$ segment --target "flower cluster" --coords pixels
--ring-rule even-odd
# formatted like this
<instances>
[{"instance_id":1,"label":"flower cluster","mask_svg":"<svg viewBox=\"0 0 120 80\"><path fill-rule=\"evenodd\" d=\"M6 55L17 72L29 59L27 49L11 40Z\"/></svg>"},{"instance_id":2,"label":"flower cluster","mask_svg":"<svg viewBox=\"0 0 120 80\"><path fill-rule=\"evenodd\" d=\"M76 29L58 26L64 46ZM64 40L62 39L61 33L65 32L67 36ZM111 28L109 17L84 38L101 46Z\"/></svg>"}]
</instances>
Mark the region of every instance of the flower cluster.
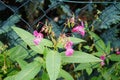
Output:
<instances>
[{"instance_id":1,"label":"flower cluster","mask_svg":"<svg viewBox=\"0 0 120 80\"><path fill-rule=\"evenodd\" d=\"M73 28L72 31L73 32L75 32L81 34L83 37L85 34L84 25L82 21L81 24L82 25L79 25Z\"/></svg>"},{"instance_id":2,"label":"flower cluster","mask_svg":"<svg viewBox=\"0 0 120 80\"><path fill-rule=\"evenodd\" d=\"M107 58L103 55L101 56L100 57L101 61L102 59L101 66L102 66L106 65L105 64L104 60Z\"/></svg>"},{"instance_id":3,"label":"flower cluster","mask_svg":"<svg viewBox=\"0 0 120 80\"><path fill-rule=\"evenodd\" d=\"M65 51L66 56L71 56L74 52L74 50L72 48L73 42L72 41L68 41L65 45L66 53Z\"/></svg>"},{"instance_id":4,"label":"flower cluster","mask_svg":"<svg viewBox=\"0 0 120 80\"><path fill-rule=\"evenodd\" d=\"M35 30L33 33L33 34L35 37L34 41L35 45L39 45L39 44L43 38L43 34L39 32L39 33Z\"/></svg>"}]
</instances>

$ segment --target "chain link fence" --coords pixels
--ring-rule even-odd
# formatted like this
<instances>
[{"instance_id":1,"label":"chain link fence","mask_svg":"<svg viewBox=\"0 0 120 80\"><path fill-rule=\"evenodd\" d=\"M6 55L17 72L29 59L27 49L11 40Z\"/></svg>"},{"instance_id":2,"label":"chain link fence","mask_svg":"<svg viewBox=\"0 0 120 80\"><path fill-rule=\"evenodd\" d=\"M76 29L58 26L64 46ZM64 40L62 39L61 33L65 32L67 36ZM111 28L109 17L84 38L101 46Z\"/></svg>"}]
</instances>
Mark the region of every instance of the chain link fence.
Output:
<instances>
[{"instance_id":1,"label":"chain link fence","mask_svg":"<svg viewBox=\"0 0 120 80\"><path fill-rule=\"evenodd\" d=\"M87 1L78 1L80 0L76 1L62 0L56 0L52 2L54 3L50 3L50 1L44 0L46 1L42 0L15 0L17 1L11 0L13 1L5 0L0 0L0 10L1 14L0 12L1 19L3 21L7 20L8 24L9 24L10 24L10 25L7 25L10 27L11 25L11 20L12 19L14 18L9 18L11 16L16 16L14 17L19 18L19 22L18 20L15 24L19 27L21 27L27 30L32 33L33 31L36 27L38 23L45 20L46 19L50 20L48 21L53 21L53 18L56 18L52 16L57 13L55 13L57 8L58 8L58 12L59 12L59 7L62 5L66 5L66 4L70 6L65 6L65 8L69 8L69 10L69 12L72 12L70 13L68 13L66 12L68 15L72 15L70 14L73 12L70 8L74 8L72 9L74 10L75 5L76 7L80 7L80 10L84 10L83 11L87 8L91 8L88 6L94 4L113 5L119 12L120 10L120 8L117 7L116 4L120 3L115 0L112 2L111 2L108 0L103 2L101 1L91 1L93 0ZM9 34L10 35L6 35L9 39L13 40L14 44L16 42L18 44L23 47L27 50L29 49L25 47L17 41L19 41L19 38L14 38L14 36L13 36ZM4 24L0 24L0 29L6 31L2 26L4 26ZM62 24L60 25L58 26L60 27L64 25ZM105 52L104 49L103 50L101 46L100 48ZM29 55L30 55L31 52L28 51ZM100 41L98 40L96 41L94 42L96 43L98 41ZM90 27L93 25L92 23ZM99 19L103 20L102 18ZM71 6L74 5L73 7ZM13 22L14 21L16 20L13 20ZM104 23L107 25L105 22ZM0 22L2 23L1 21Z\"/></svg>"}]
</instances>

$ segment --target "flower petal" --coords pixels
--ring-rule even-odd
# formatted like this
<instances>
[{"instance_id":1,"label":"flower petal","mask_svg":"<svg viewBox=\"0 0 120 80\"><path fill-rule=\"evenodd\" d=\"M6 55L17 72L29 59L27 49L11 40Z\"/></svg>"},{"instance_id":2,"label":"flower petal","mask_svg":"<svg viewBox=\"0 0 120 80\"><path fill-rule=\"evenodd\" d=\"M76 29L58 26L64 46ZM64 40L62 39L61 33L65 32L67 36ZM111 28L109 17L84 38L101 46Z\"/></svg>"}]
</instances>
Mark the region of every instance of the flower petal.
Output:
<instances>
[{"instance_id":1,"label":"flower petal","mask_svg":"<svg viewBox=\"0 0 120 80\"><path fill-rule=\"evenodd\" d=\"M77 26L73 28L72 31L73 32L78 32L79 28L79 26Z\"/></svg>"},{"instance_id":2,"label":"flower petal","mask_svg":"<svg viewBox=\"0 0 120 80\"><path fill-rule=\"evenodd\" d=\"M71 56L74 52L75 51L71 48L70 48L68 49L67 49L65 53L67 57L68 56Z\"/></svg>"},{"instance_id":3,"label":"flower petal","mask_svg":"<svg viewBox=\"0 0 120 80\"><path fill-rule=\"evenodd\" d=\"M35 45L39 45L40 41L41 43L42 38L35 38L34 41Z\"/></svg>"},{"instance_id":4,"label":"flower petal","mask_svg":"<svg viewBox=\"0 0 120 80\"><path fill-rule=\"evenodd\" d=\"M75 32L81 34L83 37L85 34L84 26L79 26L81 25L74 27L72 30L72 32Z\"/></svg>"},{"instance_id":5,"label":"flower petal","mask_svg":"<svg viewBox=\"0 0 120 80\"><path fill-rule=\"evenodd\" d=\"M65 45L65 49L67 49L72 48L73 42L72 41L68 41Z\"/></svg>"},{"instance_id":6,"label":"flower petal","mask_svg":"<svg viewBox=\"0 0 120 80\"><path fill-rule=\"evenodd\" d=\"M43 38L43 34L41 33L37 33L39 34L35 37L39 38Z\"/></svg>"},{"instance_id":7,"label":"flower petal","mask_svg":"<svg viewBox=\"0 0 120 80\"><path fill-rule=\"evenodd\" d=\"M81 22L81 26L84 27L84 24L82 20Z\"/></svg>"},{"instance_id":8,"label":"flower petal","mask_svg":"<svg viewBox=\"0 0 120 80\"><path fill-rule=\"evenodd\" d=\"M120 51L117 51L116 54L119 55L120 55Z\"/></svg>"},{"instance_id":9,"label":"flower petal","mask_svg":"<svg viewBox=\"0 0 120 80\"><path fill-rule=\"evenodd\" d=\"M101 66L104 66L105 64L105 62L103 60L101 63Z\"/></svg>"},{"instance_id":10,"label":"flower petal","mask_svg":"<svg viewBox=\"0 0 120 80\"><path fill-rule=\"evenodd\" d=\"M37 37L39 33L38 33L36 29L33 33L34 36Z\"/></svg>"},{"instance_id":11,"label":"flower petal","mask_svg":"<svg viewBox=\"0 0 120 80\"><path fill-rule=\"evenodd\" d=\"M100 57L101 60L105 60L105 56L103 55L101 56Z\"/></svg>"}]
</instances>

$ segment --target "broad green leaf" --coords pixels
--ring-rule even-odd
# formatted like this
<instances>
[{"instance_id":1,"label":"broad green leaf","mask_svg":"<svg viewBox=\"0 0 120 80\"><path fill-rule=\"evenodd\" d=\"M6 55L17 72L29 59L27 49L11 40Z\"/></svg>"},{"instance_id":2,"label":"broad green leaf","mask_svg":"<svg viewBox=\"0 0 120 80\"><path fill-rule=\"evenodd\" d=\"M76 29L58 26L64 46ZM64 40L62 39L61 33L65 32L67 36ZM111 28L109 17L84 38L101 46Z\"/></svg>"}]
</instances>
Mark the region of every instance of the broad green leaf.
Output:
<instances>
[{"instance_id":1,"label":"broad green leaf","mask_svg":"<svg viewBox=\"0 0 120 80\"><path fill-rule=\"evenodd\" d=\"M30 46L32 50L36 51L37 53L41 53L42 54L44 49L43 45L34 46L36 45L33 43L34 37L33 35L26 31L22 29L15 27L13 27L13 30L20 36L22 40Z\"/></svg>"},{"instance_id":2,"label":"broad green leaf","mask_svg":"<svg viewBox=\"0 0 120 80\"><path fill-rule=\"evenodd\" d=\"M99 57L105 53L101 52L93 52L95 53L91 53L94 55L98 57Z\"/></svg>"},{"instance_id":3,"label":"broad green leaf","mask_svg":"<svg viewBox=\"0 0 120 80\"><path fill-rule=\"evenodd\" d=\"M93 70L91 69L93 68L87 68L86 71L88 74L89 76L91 74Z\"/></svg>"},{"instance_id":4,"label":"broad green leaf","mask_svg":"<svg viewBox=\"0 0 120 80\"><path fill-rule=\"evenodd\" d=\"M21 59L17 59L17 61L21 69L23 69L28 63L25 61Z\"/></svg>"},{"instance_id":5,"label":"broad green leaf","mask_svg":"<svg viewBox=\"0 0 120 80\"><path fill-rule=\"evenodd\" d=\"M66 56L65 53L61 53L62 55L61 54L62 58L62 62L73 63L85 63L94 62L98 62L102 61L98 58L90 54L84 52L78 51L74 51L74 54L71 56Z\"/></svg>"},{"instance_id":6,"label":"broad green leaf","mask_svg":"<svg viewBox=\"0 0 120 80\"><path fill-rule=\"evenodd\" d=\"M33 61L37 61L41 63L42 65L44 63L44 59L41 57L37 57L33 59L35 60Z\"/></svg>"},{"instance_id":7,"label":"broad green leaf","mask_svg":"<svg viewBox=\"0 0 120 80\"><path fill-rule=\"evenodd\" d=\"M99 67L99 64L97 63L80 63L74 70L74 71L83 70L89 68L95 68Z\"/></svg>"},{"instance_id":8,"label":"broad green leaf","mask_svg":"<svg viewBox=\"0 0 120 80\"><path fill-rule=\"evenodd\" d=\"M41 64L39 62L35 61L31 63L26 65L18 74L16 74L15 80L30 80L34 78L40 70L41 68Z\"/></svg>"},{"instance_id":9,"label":"broad green leaf","mask_svg":"<svg viewBox=\"0 0 120 80\"><path fill-rule=\"evenodd\" d=\"M46 79L44 80L50 80L48 74L44 71L42 74L42 80Z\"/></svg>"},{"instance_id":10,"label":"broad green leaf","mask_svg":"<svg viewBox=\"0 0 120 80\"><path fill-rule=\"evenodd\" d=\"M59 75L59 76L64 78L66 80L74 80L72 76L66 71L62 69L61 68Z\"/></svg>"},{"instance_id":11,"label":"broad green leaf","mask_svg":"<svg viewBox=\"0 0 120 80\"><path fill-rule=\"evenodd\" d=\"M106 49L106 53L109 54L110 54L111 49L110 42L108 42Z\"/></svg>"},{"instance_id":12,"label":"broad green leaf","mask_svg":"<svg viewBox=\"0 0 120 80\"><path fill-rule=\"evenodd\" d=\"M46 56L46 68L50 78L50 80L56 80L58 76L60 69L61 61L61 57L59 53L55 51L50 51Z\"/></svg>"},{"instance_id":13,"label":"broad green leaf","mask_svg":"<svg viewBox=\"0 0 120 80\"><path fill-rule=\"evenodd\" d=\"M1 54L0 52L0 65L3 65L4 63L4 54Z\"/></svg>"},{"instance_id":14,"label":"broad green leaf","mask_svg":"<svg viewBox=\"0 0 120 80\"><path fill-rule=\"evenodd\" d=\"M53 43L49 40L47 39L43 39L40 44L43 44L41 45L52 47Z\"/></svg>"},{"instance_id":15,"label":"broad green leaf","mask_svg":"<svg viewBox=\"0 0 120 80\"><path fill-rule=\"evenodd\" d=\"M114 75L111 75L112 80L119 80L120 78L120 77L113 74Z\"/></svg>"},{"instance_id":16,"label":"broad green leaf","mask_svg":"<svg viewBox=\"0 0 120 80\"><path fill-rule=\"evenodd\" d=\"M89 33L94 39L94 43L96 48L99 52L103 52L104 54L104 51L106 48L105 44L101 38L99 36L92 32L89 32Z\"/></svg>"},{"instance_id":17,"label":"broad green leaf","mask_svg":"<svg viewBox=\"0 0 120 80\"><path fill-rule=\"evenodd\" d=\"M112 54L113 55L109 55L111 56L109 57L111 61L120 61L120 55Z\"/></svg>"},{"instance_id":18,"label":"broad green leaf","mask_svg":"<svg viewBox=\"0 0 120 80\"><path fill-rule=\"evenodd\" d=\"M39 45L36 46L33 41L35 37L33 35L26 31L20 28L14 27L13 26L13 30L20 36L22 40L28 44L30 46L32 50L36 51L37 53L41 53L42 54L44 50L44 46L48 46L51 47L52 46L52 42L50 40L42 39L42 40Z\"/></svg>"},{"instance_id":19,"label":"broad green leaf","mask_svg":"<svg viewBox=\"0 0 120 80\"><path fill-rule=\"evenodd\" d=\"M28 52L22 47L19 45L15 47L14 47L9 50L8 51L7 56L8 54L9 58L13 60L14 61L17 59L23 59L28 56Z\"/></svg>"},{"instance_id":20,"label":"broad green leaf","mask_svg":"<svg viewBox=\"0 0 120 80\"><path fill-rule=\"evenodd\" d=\"M104 70L104 72L102 72L103 79L106 80L111 80L111 74L109 70Z\"/></svg>"},{"instance_id":21,"label":"broad green leaf","mask_svg":"<svg viewBox=\"0 0 120 80\"><path fill-rule=\"evenodd\" d=\"M86 42L85 40L74 37L69 37L72 42L75 43Z\"/></svg>"},{"instance_id":22,"label":"broad green leaf","mask_svg":"<svg viewBox=\"0 0 120 80\"><path fill-rule=\"evenodd\" d=\"M13 76L9 76L4 79L5 80L15 80L15 76L16 77L14 74Z\"/></svg>"},{"instance_id":23,"label":"broad green leaf","mask_svg":"<svg viewBox=\"0 0 120 80\"><path fill-rule=\"evenodd\" d=\"M84 48L90 50L91 49L90 46L86 45L87 46L83 46Z\"/></svg>"}]
</instances>

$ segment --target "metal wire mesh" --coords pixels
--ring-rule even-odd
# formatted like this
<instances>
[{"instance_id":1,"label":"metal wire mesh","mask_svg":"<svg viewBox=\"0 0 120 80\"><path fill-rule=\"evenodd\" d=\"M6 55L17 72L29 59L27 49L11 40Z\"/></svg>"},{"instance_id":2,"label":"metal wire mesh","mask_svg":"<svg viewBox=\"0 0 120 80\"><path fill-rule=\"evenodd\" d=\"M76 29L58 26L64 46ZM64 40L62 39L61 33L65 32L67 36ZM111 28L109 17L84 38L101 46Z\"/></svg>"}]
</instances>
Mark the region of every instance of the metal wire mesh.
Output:
<instances>
[{"instance_id":1,"label":"metal wire mesh","mask_svg":"<svg viewBox=\"0 0 120 80\"><path fill-rule=\"evenodd\" d=\"M57 3L49 7L45 10L40 6L37 6L37 4L33 2L35 1L31 0L27 0L20 3L20 4L21 5L16 8L15 9L11 6L7 4L8 3L4 1L6 0L0 0L0 4L1 4L11 11L13 15L20 14L18 13L24 6L25 8L27 4L29 7L30 3L35 4L36 4L36 6L38 9L38 10L43 14L39 16L35 19L34 20L34 21L30 23L31 22L28 22L25 18L21 17L20 18L21 22L25 23L26 26L24 27L26 27L28 31L33 32L34 28L33 30L34 25L35 27L37 23L41 20L45 18L49 19L47 20L52 20L52 18L48 16L49 12L54 11L52 10L58 7L63 4L70 3L81 4L85 4L85 6L80 9L84 9L87 4L101 4L102 3L113 4L120 12L119 8L117 8L115 4L118 3L120 3L116 1L116 0L112 2L104 2L96 1L98 2L91 1L85 2L87 1L71 1L59 0L55 2ZM31 16L33 11L35 10L33 9L29 14L29 16ZM93 42L95 43L100 40L96 40L96 41ZM104 50L104 48L103 50L101 46L100 48L106 53ZM20 45L25 48L25 47L18 43ZM13 38L10 38L14 40L14 36ZM29 54L30 56L30 52L28 52ZM16 38L15 41L16 43ZM19 17L18 15L17 17Z\"/></svg>"}]
</instances>

